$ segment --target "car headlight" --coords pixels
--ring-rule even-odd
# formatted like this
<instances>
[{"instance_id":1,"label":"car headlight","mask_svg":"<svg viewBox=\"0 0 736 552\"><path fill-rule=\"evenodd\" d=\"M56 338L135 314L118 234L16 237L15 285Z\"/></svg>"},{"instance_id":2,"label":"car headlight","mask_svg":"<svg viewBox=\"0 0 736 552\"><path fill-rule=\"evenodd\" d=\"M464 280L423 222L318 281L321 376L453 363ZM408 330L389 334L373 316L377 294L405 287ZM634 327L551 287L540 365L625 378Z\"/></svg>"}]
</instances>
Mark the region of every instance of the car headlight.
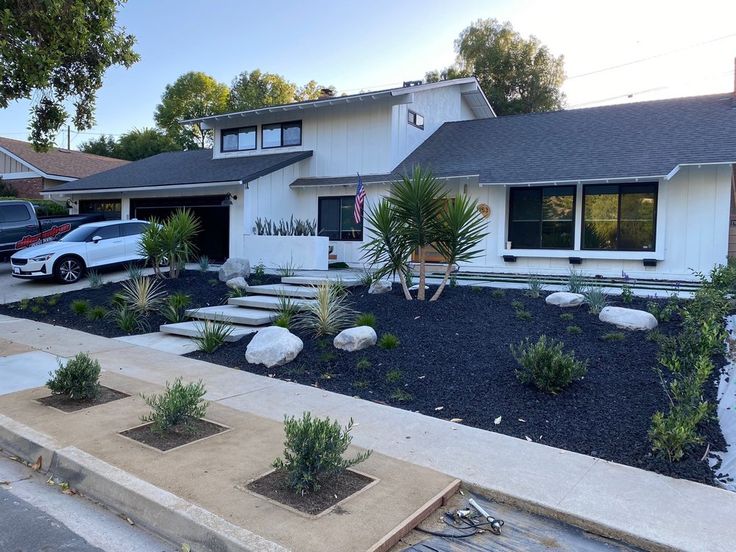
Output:
<instances>
[{"instance_id":1,"label":"car headlight","mask_svg":"<svg viewBox=\"0 0 736 552\"><path fill-rule=\"evenodd\" d=\"M46 261L54 255L52 254L43 254L45 255L40 255L29 259L33 262L44 262Z\"/></svg>"}]
</instances>

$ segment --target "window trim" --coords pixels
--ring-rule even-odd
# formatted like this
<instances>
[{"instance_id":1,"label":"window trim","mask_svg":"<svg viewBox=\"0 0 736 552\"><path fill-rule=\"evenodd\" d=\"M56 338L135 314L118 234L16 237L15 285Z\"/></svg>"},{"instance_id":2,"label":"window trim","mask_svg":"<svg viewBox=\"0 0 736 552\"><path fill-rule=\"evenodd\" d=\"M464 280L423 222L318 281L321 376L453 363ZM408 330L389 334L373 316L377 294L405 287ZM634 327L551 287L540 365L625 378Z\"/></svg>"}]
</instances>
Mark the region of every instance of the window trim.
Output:
<instances>
[{"instance_id":1,"label":"window trim","mask_svg":"<svg viewBox=\"0 0 736 552\"><path fill-rule=\"evenodd\" d=\"M277 123L261 124L261 149L272 149L286 147L298 147L302 145L303 141L303 127L302 120L296 120L292 121L286 121ZM284 145L283 141L283 127L288 125L299 126L299 144L292 144ZM266 146L263 135L264 131L267 128L279 127L280 131L280 141L279 145L271 146Z\"/></svg>"},{"instance_id":2,"label":"window trim","mask_svg":"<svg viewBox=\"0 0 736 552\"><path fill-rule=\"evenodd\" d=\"M408 123L418 129L423 130L425 129L424 120L425 120L424 116L410 109L408 111ZM420 125L416 123L416 117L418 116L422 117L422 124Z\"/></svg>"},{"instance_id":3,"label":"window trim","mask_svg":"<svg viewBox=\"0 0 736 552\"><path fill-rule=\"evenodd\" d=\"M582 187L582 205L580 231L580 250L585 251L618 252L655 253L657 250L657 231L659 204L659 182L655 181L648 182L634 182L618 183L596 184L584 184ZM620 241L621 231L621 201L622 189L630 186L654 186L654 209L652 241L653 245L653 249L640 249L622 248L618 247ZM585 200L588 189L603 186L614 186L618 187L617 226L616 238L617 248L611 249L585 247Z\"/></svg>"},{"instance_id":4,"label":"window trim","mask_svg":"<svg viewBox=\"0 0 736 552\"><path fill-rule=\"evenodd\" d=\"M321 204L323 200L339 200L341 201L349 198L355 201L355 196L347 195L337 195L333 196L319 196L317 209L318 213L317 220L317 236L320 236L321 222ZM342 219L340 218L338 231L341 237L334 239L328 237L329 241L352 242L362 242L364 235L364 223L365 217L363 216L360 223L360 238L342 238ZM340 204L340 215L342 215L342 204Z\"/></svg>"},{"instance_id":5,"label":"window trim","mask_svg":"<svg viewBox=\"0 0 736 552\"><path fill-rule=\"evenodd\" d=\"M511 246L510 251L529 250L560 251L575 251L575 240L577 228L577 185L552 186L518 186L510 187L508 202L508 210L506 234L507 241L511 241ZM512 218L514 190L520 189L527 190L540 190L542 198L545 189L558 189L561 188L573 188L572 196L573 200L572 209L572 242L570 247L543 247L541 237L543 218L539 222L540 238L539 247L514 247L511 237L511 226L513 222Z\"/></svg>"},{"instance_id":6,"label":"window trim","mask_svg":"<svg viewBox=\"0 0 736 552\"><path fill-rule=\"evenodd\" d=\"M248 125L250 126L222 129L220 132L220 151L223 153L228 153L240 151L253 151L258 149L258 129L257 125ZM225 149L224 144L225 133L235 133L237 137L240 131L253 129L255 137L254 147L250 148L240 148L239 137L238 138L238 147L235 149Z\"/></svg>"}]
</instances>

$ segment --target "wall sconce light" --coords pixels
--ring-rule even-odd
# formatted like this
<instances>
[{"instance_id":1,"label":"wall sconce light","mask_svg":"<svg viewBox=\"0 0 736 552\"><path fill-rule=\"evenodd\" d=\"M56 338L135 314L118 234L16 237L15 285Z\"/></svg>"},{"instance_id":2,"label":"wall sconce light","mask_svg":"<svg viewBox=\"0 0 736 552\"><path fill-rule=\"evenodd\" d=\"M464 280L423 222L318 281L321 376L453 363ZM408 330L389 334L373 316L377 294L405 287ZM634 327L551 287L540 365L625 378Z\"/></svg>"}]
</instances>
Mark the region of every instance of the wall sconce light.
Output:
<instances>
[{"instance_id":1,"label":"wall sconce light","mask_svg":"<svg viewBox=\"0 0 736 552\"><path fill-rule=\"evenodd\" d=\"M227 194L220 204L223 206L231 206L233 203L233 201L237 201L237 196L230 193L227 193Z\"/></svg>"},{"instance_id":2,"label":"wall sconce light","mask_svg":"<svg viewBox=\"0 0 736 552\"><path fill-rule=\"evenodd\" d=\"M77 206L78 205L78 201L73 201L70 199L69 198L66 202L66 207L70 209Z\"/></svg>"}]
</instances>

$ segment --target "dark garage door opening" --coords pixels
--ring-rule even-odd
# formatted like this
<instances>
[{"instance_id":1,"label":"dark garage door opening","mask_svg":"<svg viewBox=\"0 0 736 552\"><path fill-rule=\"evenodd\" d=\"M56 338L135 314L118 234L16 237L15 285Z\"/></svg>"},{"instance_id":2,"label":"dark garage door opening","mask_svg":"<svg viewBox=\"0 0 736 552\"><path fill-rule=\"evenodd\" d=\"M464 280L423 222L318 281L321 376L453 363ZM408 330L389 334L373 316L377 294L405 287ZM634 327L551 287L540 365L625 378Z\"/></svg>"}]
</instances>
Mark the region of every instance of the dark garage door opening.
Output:
<instances>
[{"instance_id":1,"label":"dark garage door opening","mask_svg":"<svg viewBox=\"0 0 736 552\"><path fill-rule=\"evenodd\" d=\"M154 218L160 221L166 218L177 209L188 208L199 218L202 229L194 241L199 255L206 255L212 262L222 262L229 257L229 207L221 205L226 195L211 196L166 198L131 199L130 216L143 220L149 220Z\"/></svg>"}]
</instances>

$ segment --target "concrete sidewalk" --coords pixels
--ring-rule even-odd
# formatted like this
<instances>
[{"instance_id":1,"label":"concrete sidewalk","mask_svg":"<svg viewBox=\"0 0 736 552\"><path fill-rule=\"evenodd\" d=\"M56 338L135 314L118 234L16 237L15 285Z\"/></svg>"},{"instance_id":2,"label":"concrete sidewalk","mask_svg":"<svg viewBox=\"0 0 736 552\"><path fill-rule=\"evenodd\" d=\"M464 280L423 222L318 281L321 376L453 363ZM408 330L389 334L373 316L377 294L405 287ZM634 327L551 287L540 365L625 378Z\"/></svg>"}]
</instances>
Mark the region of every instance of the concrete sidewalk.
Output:
<instances>
[{"instance_id":1,"label":"concrete sidewalk","mask_svg":"<svg viewBox=\"0 0 736 552\"><path fill-rule=\"evenodd\" d=\"M284 414L295 415L308 410L319 416L329 416L345 422L352 417L355 421L354 444L462 479L466 484L484 489L494 498L583 527L588 530L653 550L687 550L732 551L736 540L736 494L688 481L674 479L614 463L345 396L310 387L247 373L138 346L32 321L0 317L0 338L60 356L69 356L85 350L100 360L104 369L159 385L180 376L188 380L202 379L208 388L208 400L281 422Z\"/></svg>"}]
</instances>

